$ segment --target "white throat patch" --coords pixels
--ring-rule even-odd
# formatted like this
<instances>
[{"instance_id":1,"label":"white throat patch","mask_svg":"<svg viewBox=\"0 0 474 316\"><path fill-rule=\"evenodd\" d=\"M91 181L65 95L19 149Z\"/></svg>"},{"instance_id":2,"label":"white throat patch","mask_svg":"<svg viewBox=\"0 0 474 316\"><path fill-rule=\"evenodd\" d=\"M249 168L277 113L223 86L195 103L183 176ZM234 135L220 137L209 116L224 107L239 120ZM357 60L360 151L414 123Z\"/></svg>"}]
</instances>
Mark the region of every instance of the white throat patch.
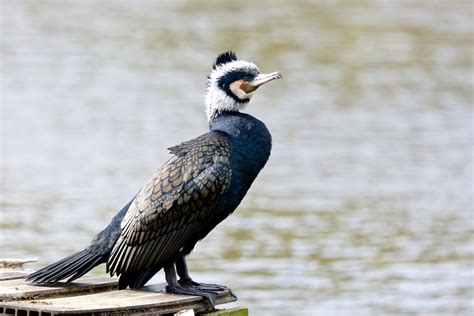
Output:
<instances>
[{"instance_id":1,"label":"white throat patch","mask_svg":"<svg viewBox=\"0 0 474 316\"><path fill-rule=\"evenodd\" d=\"M241 100L246 100L242 102L238 102L233 98L229 96L219 87L218 82L221 77L228 73L240 69L251 68L259 70L255 64L245 61L237 60L231 62L216 66L216 69L213 70L210 75L205 99L206 113L209 121L218 114L224 111L239 111L244 109L252 95L252 93L246 93L236 85L229 87L236 97Z\"/></svg>"}]
</instances>

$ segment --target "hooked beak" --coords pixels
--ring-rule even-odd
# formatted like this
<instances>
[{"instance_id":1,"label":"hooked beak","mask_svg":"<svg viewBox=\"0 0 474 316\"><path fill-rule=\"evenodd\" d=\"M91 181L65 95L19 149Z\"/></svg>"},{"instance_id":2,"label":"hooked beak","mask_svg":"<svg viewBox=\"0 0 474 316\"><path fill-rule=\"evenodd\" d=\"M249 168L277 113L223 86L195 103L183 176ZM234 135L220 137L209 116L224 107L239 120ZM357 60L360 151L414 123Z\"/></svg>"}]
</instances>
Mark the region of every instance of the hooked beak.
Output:
<instances>
[{"instance_id":1,"label":"hooked beak","mask_svg":"<svg viewBox=\"0 0 474 316\"><path fill-rule=\"evenodd\" d=\"M282 79L282 77L281 73L279 71L267 74L260 74L255 77L252 81L248 82L248 84L244 89L245 92L248 93L255 91L258 87L266 83L276 79Z\"/></svg>"}]
</instances>

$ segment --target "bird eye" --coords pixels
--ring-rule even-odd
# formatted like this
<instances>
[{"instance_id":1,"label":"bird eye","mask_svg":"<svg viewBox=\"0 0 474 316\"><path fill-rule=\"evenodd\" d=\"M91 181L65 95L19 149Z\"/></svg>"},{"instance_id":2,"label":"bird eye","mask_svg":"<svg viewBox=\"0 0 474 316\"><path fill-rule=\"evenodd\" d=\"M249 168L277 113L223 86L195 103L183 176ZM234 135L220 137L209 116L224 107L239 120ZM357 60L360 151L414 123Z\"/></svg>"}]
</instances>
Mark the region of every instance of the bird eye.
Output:
<instances>
[{"instance_id":1,"label":"bird eye","mask_svg":"<svg viewBox=\"0 0 474 316\"><path fill-rule=\"evenodd\" d=\"M243 80L247 81L251 81L252 80L252 76L248 75L244 75L243 78Z\"/></svg>"}]
</instances>

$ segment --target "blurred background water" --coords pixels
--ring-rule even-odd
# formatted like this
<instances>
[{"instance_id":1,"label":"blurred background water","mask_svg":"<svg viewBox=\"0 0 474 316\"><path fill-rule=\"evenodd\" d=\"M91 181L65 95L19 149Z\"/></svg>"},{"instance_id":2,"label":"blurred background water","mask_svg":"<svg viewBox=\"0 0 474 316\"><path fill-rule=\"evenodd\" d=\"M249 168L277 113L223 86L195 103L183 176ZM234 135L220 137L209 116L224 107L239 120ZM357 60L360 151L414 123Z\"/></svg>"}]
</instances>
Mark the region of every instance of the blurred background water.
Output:
<instances>
[{"instance_id":1,"label":"blurred background water","mask_svg":"<svg viewBox=\"0 0 474 316\"><path fill-rule=\"evenodd\" d=\"M152 172L168 159L166 148L206 132L207 126L203 105L206 77L217 54L231 48L242 58L257 63L263 72L280 70L285 78L259 89L246 111L265 121L275 138L272 156L239 209L194 250L189 263L195 280L226 284L240 296L237 305L249 307L251 315L472 315L474 310L473 237L473 111L473 1L368 1L240 1L236 3L213 1L1 1L1 6L1 257L37 257L41 260L30 268L38 268L85 247L96 232L140 189ZM164 282L160 274L152 282ZM101 275L103 268L92 272Z\"/></svg>"}]
</instances>

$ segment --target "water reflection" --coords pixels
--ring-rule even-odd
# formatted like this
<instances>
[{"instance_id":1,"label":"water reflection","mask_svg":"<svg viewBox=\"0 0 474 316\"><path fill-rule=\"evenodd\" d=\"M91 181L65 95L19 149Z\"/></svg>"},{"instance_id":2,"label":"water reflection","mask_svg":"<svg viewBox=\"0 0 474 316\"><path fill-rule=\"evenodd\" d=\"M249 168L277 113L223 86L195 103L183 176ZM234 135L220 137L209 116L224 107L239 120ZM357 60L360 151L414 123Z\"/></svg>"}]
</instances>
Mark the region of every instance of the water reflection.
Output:
<instances>
[{"instance_id":1,"label":"water reflection","mask_svg":"<svg viewBox=\"0 0 474 316\"><path fill-rule=\"evenodd\" d=\"M81 248L168 157L165 148L205 132L206 124L202 105L206 76L217 53L230 48L258 64L263 71L280 70L286 78L277 85L268 85L255 96L247 111L266 121L275 140L272 157L239 210L198 246L190 261L195 279L229 285L239 294L239 305L248 306L254 315L319 314L471 314L473 293L472 144L472 6L468 1L436 2L413 1L409 3L377 1L347 2L242 1L238 3L171 1L114 2L52 1L4 1L1 5L4 31L2 35L2 116L1 120L2 168L1 256L13 257L41 257L38 267Z\"/></svg>"}]
</instances>

